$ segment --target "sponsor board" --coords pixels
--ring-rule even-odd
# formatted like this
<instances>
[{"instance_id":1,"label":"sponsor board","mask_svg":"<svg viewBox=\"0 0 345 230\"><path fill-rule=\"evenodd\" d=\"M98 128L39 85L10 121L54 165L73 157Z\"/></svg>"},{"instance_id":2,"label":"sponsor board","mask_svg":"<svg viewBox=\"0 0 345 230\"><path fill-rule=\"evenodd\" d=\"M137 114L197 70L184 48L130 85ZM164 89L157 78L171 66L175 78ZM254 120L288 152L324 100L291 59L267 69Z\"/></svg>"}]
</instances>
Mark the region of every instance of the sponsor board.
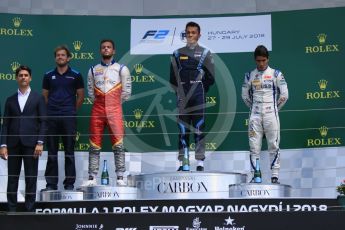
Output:
<instances>
[{"instance_id":1,"label":"sponsor board","mask_svg":"<svg viewBox=\"0 0 345 230\"><path fill-rule=\"evenodd\" d=\"M175 205L142 205L120 206L97 206L68 208L66 207L48 207L36 208L36 214L72 214L101 213L224 213L222 212L234 213L267 212L322 212L330 210L327 202L323 203L317 202L313 203L312 201L308 202L307 201L300 203L291 203L281 201L277 201L270 204L258 203L260 202L249 204L205 204Z\"/></svg>"},{"instance_id":2,"label":"sponsor board","mask_svg":"<svg viewBox=\"0 0 345 230\"><path fill-rule=\"evenodd\" d=\"M185 25L190 21L195 21L201 26L201 37L199 41L200 45L205 46L215 53L227 53L252 52L258 44L265 45L270 51L272 47L271 15L258 15L254 16L221 17L199 18L182 18L160 19L131 19L131 43L130 54L171 54L177 49L186 45L185 32Z\"/></svg>"}]
</instances>

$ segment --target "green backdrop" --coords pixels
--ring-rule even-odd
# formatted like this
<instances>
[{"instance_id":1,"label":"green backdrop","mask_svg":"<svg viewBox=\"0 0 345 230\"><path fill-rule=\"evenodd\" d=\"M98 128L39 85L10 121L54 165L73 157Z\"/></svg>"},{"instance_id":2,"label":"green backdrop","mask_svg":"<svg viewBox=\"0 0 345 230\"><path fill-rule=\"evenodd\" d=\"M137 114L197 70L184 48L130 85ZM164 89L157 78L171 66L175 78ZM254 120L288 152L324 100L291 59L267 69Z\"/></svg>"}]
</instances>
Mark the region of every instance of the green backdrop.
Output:
<instances>
[{"instance_id":1,"label":"green backdrop","mask_svg":"<svg viewBox=\"0 0 345 230\"><path fill-rule=\"evenodd\" d=\"M7 96L15 92L17 88L13 70L20 64L29 65L33 70L32 90L41 91L42 74L55 67L53 51L56 46L62 44L68 45L73 53L71 66L81 72L86 83L87 72L90 66L99 62L99 41L104 38L112 38L116 44L116 60L128 66L132 74L133 85L133 97L123 105L126 130L125 145L128 151L148 152L155 151L175 151L177 147L176 104L175 96L168 85L170 55L130 55L130 17L108 16L104 17L94 16L57 16L0 14L0 88L2 109ZM343 90L345 79L343 68L345 57L343 49L345 40L345 29L340 23L345 20L345 8L332 8L330 9L307 10L271 13L272 19L272 51L270 55L270 66L282 71L288 83L290 99L280 113L281 127L281 149L339 146L344 146L344 94ZM207 104L207 149L221 151L248 150L247 129L248 110L241 99L241 89L244 73L253 69L255 65L252 53L215 54L216 74L216 83L208 93ZM84 151L88 150L88 126L91 104L87 97L79 113L76 151ZM110 143L106 136L104 144L104 151L110 151ZM206 17L217 17L216 14Z\"/></svg>"}]
</instances>

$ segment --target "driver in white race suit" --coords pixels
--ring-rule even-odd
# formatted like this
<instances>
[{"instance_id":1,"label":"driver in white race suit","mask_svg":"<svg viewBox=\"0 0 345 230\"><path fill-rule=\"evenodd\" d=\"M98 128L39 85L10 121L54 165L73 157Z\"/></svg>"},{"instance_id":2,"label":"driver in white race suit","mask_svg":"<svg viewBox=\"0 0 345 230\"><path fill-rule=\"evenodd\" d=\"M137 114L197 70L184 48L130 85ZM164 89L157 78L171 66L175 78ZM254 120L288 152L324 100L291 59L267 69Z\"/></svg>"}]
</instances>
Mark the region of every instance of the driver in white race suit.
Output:
<instances>
[{"instance_id":1,"label":"driver in white race suit","mask_svg":"<svg viewBox=\"0 0 345 230\"><path fill-rule=\"evenodd\" d=\"M260 154L263 138L265 135L267 141L268 151L270 155L272 175L271 178L271 182L275 184L279 184L280 155L279 151L280 135L280 125L278 111L281 109L288 99L288 89L287 84L283 75L279 70L273 69L268 66L269 58L269 52L265 46L260 45L255 49L254 56L256 64L256 68L250 72L245 74L244 82L242 86L242 98L245 103L250 109L250 114L248 131L250 151L250 159L252 171L255 171L256 159L260 159Z\"/></svg>"}]
</instances>

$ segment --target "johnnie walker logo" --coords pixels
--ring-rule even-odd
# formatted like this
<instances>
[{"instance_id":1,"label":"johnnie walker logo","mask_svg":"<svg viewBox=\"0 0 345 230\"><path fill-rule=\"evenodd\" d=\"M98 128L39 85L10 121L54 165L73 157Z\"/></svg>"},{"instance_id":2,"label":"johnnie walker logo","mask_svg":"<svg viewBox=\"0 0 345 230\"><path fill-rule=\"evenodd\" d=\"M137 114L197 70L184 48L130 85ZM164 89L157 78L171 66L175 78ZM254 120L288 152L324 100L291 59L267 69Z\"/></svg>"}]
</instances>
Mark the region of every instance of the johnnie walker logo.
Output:
<instances>
[{"instance_id":1,"label":"johnnie walker logo","mask_svg":"<svg viewBox=\"0 0 345 230\"><path fill-rule=\"evenodd\" d=\"M327 43L327 34L323 33L321 33L316 36L317 42L318 40L318 45L314 45L308 46L305 47L305 53L310 54L323 53L338 52L340 51L339 46L338 44L331 44Z\"/></svg>"},{"instance_id":2,"label":"johnnie walker logo","mask_svg":"<svg viewBox=\"0 0 345 230\"><path fill-rule=\"evenodd\" d=\"M29 37L33 37L33 29L21 28L23 22L22 18L18 17L14 17L12 20L12 22L11 27L1 27L0 30L0 36L16 36Z\"/></svg>"},{"instance_id":3,"label":"johnnie walker logo","mask_svg":"<svg viewBox=\"0 0 345 230\"><path fill-rule=\"evenodd\" d=\"M79 60L89 60L94 59L94 53L92 52L81 52L83 44L83 42L79 40L76 40L72 42L72 43L74 50L75 51L71 52L72 56L72 59Z\"/></svg>"},{"instance_id":4,"label":"johnnie walker logo","mask_svg":"<svg viewBox=\"0 0 345 230\"><path fill-rule=\"evenodd\" d=\"M319 89L319 91L309 92L306 93L306 99L309 100L315 100L330 99L334 99L342 97L339 90L326 90L328 83L328 81L324 79L322 79L317 82Z\"/></svg>"}]
</instances>

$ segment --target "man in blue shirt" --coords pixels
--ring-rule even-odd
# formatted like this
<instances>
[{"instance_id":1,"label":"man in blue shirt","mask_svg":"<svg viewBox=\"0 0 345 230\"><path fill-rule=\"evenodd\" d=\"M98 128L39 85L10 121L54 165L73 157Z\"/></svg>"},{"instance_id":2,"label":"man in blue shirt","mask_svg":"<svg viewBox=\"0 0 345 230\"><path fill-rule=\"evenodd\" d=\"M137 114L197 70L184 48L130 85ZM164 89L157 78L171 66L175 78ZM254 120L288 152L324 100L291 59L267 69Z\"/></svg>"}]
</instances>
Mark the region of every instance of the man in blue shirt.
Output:
<instances>
[{"instance_id":1,"label":"man in blue shirt","mask_svg":"<svg viewBox=\"0 0 345 230\"><path fill-rule=\"evenodd\" d=\"M43 79L42 93L47 104L48 124L47 140L48 158L45 174L47 184L45 189L42 191L57 190L58 178L58 158L59 138L62 137L65 154L65 179L63 183L65 190L73 190L76 176L74 153L76 130L76 110L82 105L84 98L84 84L82 76L79 72L69 67L69 62L71 58L71 54L69 50L66 46L58 46L55 50L54 54L55 56L56 68L46 73Z\"/></svg>"}]
</instances>

